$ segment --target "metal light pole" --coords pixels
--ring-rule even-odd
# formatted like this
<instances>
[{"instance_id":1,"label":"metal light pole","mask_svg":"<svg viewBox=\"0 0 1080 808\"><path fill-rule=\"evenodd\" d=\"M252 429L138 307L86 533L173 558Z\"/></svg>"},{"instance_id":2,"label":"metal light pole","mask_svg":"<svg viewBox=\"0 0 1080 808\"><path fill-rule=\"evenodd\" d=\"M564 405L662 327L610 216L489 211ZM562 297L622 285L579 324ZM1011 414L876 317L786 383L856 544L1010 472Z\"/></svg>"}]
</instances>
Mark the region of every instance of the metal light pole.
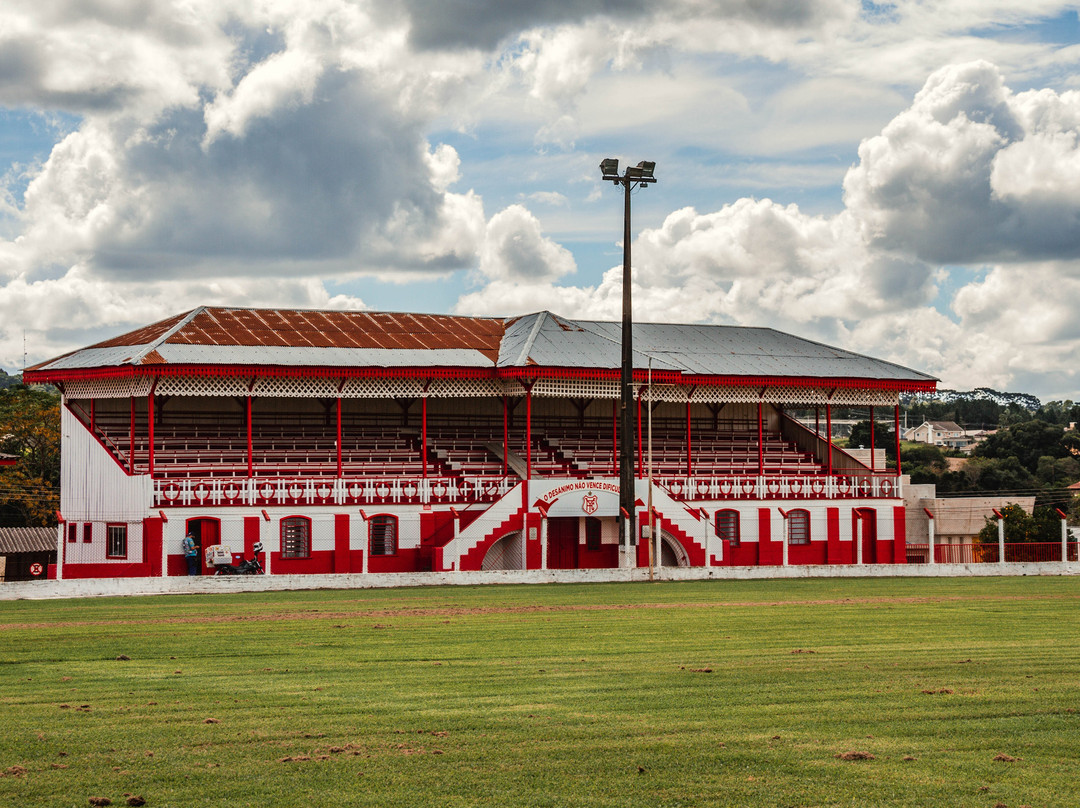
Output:
<instances>
[{"instance_id":1,"label":"metal light pole","mask_svg":"<svg viewBox=\"0 0 1080 808\"><path fill-rule=\"evenodd\" d=\"M611 158L601 161L602 179L624 187L622 353L621 377L620 509L618 524L623 566L634 566L630 562L631 548L636 546L634 447L635 428L632 373L633 369L631 272L631 190L637 186L644 187L657 181L654 175L655 163L644 161L633 167L626 167L624 175L619 175L619 160Z\"/></svg>"}]
</instances>

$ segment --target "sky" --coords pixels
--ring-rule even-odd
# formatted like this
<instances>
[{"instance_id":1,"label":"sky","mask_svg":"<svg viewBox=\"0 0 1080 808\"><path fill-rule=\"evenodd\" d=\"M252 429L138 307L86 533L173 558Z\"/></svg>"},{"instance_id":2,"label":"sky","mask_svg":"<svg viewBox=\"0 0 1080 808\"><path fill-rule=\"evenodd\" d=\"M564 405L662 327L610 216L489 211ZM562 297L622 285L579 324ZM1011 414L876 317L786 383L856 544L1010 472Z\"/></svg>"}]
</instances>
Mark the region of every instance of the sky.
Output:
<instances>
[{"instance_id":1,"label":"sky","mask_svg":"<svg viewBox=\"0 0 1080 808\"><path fill-rule=\"evenodd\" d=\"M944 388L989 388L1080 401L1080 28L1078 4L1041 0L353 0L7 0L0 8L0 366L9 371L200 305L357 309L507 316L546 309L571 318L617 320L621 317L622 189L600 182L599 160L655 161L658 182L633 196L634 318L641 320L766 326L902 364L939 377Z\"/></svg>"}]
</instances>

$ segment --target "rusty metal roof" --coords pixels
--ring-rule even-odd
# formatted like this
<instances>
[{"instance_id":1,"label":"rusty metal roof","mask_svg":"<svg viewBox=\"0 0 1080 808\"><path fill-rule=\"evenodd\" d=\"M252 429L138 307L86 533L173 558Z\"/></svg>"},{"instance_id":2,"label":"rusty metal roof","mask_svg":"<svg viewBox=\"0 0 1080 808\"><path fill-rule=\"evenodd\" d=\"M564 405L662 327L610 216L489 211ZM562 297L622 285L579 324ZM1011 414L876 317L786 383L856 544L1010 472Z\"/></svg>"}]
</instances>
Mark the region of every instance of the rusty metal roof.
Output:
<instances>
[{"instance_id":1,"label":"rusty metal roof","mask_svg":"<svg viewBox=\"0 0 1080 808\"><path fill-rule=\"evenodd\" d=\"M27 552L46 552L56 550L57 546L57 529L46 527L0 527L0 554Z\"/></svg>"},{"instance_id":2,"label":"rusty metal roof","mask_svg":"<svg viewBox=\"0 0 1080 808\"><path fill-rule=\"evenodd\" d=\"M61 379L64 370L126 366L217 365L311 367L413 367L512 368L531 367L609 369L621 366L621 323L570 320L544 311L510 319L403 313L202 307L27 369ZM936 381L930 376L892 363L826 345L767 328L709 325L638 323L634 325L634 367L644 369L651 363L654 370L706 376L832 378L924 384Z\"/></svg>"}]
</instances>

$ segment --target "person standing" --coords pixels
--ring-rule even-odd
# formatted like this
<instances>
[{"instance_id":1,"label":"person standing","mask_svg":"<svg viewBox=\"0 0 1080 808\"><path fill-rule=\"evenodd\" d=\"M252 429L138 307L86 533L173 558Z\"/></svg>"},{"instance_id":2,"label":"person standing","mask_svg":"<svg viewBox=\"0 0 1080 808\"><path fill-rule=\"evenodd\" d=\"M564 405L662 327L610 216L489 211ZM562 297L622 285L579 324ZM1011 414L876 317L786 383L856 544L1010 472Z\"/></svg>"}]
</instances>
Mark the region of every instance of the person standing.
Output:
<instances>
[{"instance_id":1,"label":"person standing","mask_svg":"<svg viewBox=\"0 0 1080 808\"><path fill-rule=\"evenodd\" d=\"M187 565L187 575L197 575L200 573L199 566L199 549L192 533L189 531L183 540L182 545Z\"/></svg>"}]
</instances>

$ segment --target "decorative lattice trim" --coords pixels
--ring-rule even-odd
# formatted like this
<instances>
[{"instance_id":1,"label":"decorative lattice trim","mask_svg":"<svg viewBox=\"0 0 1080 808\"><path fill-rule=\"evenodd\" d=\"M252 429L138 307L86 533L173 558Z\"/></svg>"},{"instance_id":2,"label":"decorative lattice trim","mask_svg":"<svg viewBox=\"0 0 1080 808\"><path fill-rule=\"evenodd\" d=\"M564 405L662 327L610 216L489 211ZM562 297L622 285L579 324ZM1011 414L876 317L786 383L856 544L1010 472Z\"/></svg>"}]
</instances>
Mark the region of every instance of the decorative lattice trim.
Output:
<instances>
[{"instance_id":1,"label":"decorative lattice trim","mask_svg":"<svg viewBox=\"0 0 1080 808\"><path fill-rule=\"evenodd\" d=\"M196 377L164 377L159 380L155 393L163 395L190 396L248 396L251 380L234 377Z\"/></svg>"},{"instance_id":2,"label":"decorative lattice trim","mask_svg":"<svg viewBox=\"0 0 1080 808\"><path fill-rule=\"evenodd\" d=\"M393 379L359 378L347 380L340 393L342 398L415 398L424 395L423 387L424 381L417 379Z\"/></svg>"},{"instance_id":3,"label":"decorative lattice trim","mask_svg":"<svg viewBox=\"0 0 1080 808\"><path fill-rule=\"evenodd\" d=\"M145 397L150 393L152 381L149 377L135 377L129 378L86 380L78 380L65 383L64 388L66 397L70 399Z\"/></svg>"},{"instance_id":4,"label":"decorative lattice trim","mask_svg":"<svg viewBox=\"0 0 1080 808\"><path fill-rule=\"evenodd\" d=\"M314 398L332 398L337 396L340 381L330 378L258 378L250 395L261 397Z\"/></svg>"},{"instance_id":5,"label":"decorative lattice trim","mask_svg":"<svg viewBox=\"0 0 1080 808\"><path fill-rule=\"evenodd\" d=\"M432 398L487 397L497 397L504 394L504 386L495 380L473 379L435 379L428 388L427 397Z\"/></svg>"},{"instance_id":6,"label":"decorative lattice trim","mask_svg":"<svg viewBox=\"0 0 1080 808\"><path fill-rule=\"evenodd\" d=\"M542 379L537 381L533 389L533 394L539 396L569 398L589 398L616 399L620 397L620 383L616 381L576 379Z\"/></svg>"}]
</instances>

